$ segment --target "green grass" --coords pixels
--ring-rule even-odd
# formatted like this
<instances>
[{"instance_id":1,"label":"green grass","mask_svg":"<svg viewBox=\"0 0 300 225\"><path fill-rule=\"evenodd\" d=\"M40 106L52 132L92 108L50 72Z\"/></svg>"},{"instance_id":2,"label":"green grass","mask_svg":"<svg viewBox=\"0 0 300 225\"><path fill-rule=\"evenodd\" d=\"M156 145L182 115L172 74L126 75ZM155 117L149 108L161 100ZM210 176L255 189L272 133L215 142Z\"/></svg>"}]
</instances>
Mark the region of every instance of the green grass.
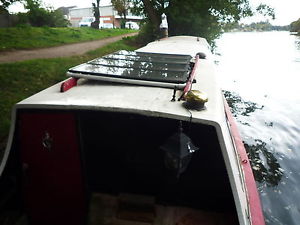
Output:
<instances>
[{"instance_id":1,"label":"green grass","mask_svg":"<svg viewBox=\"0 0 300 225\"><path fill-rule=\"evenodd\" d=\"M0 119L0 162L1 160L1 154L5 145L6 140L9 131L11 110L14 104L25 98L30 96L66 78L65 73L69 68L92 59L121 49L129 50L133 50L137 48L133 44L133 38L127 38L108 45L102 48L88 52L89 53L79 56L62 58L46 59L38 59L14 63L0 64Z\"/></svg>"},{"instance_id":2,"label":"green grass","mask_svg":"<svg viewBox=\"0 0 300 225\"><path fill-rule=\"evenodd\" d=\"M104 29L98 30L90 28L61 28L39 27L24 26L22 27L0 28L0 52L3 51L15 49L29 49L47 47L56 46L70 43L74 43L78 42L96 40L116 36L136 31L124 29Z\"/></svg>"}]
</instances>

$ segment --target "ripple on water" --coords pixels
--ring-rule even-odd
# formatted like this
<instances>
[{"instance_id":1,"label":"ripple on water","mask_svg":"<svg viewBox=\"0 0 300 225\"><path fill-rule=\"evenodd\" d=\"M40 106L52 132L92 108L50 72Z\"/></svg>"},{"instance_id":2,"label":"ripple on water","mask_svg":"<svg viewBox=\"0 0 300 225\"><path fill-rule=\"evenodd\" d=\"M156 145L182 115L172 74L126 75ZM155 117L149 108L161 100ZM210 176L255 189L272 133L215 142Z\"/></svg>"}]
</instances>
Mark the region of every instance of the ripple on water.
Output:
<instances>
[{"instance_id":1,"label":"ripple on water","mask_svg":"<svg viewBox=\"0 0 300 225\"><path fill-rule=\"evenodd\" d=\"M298 225L300 220L300 164L300 97L298 93L300 81L300 37L291 36L288 32L258 32L253 33L225 33L217 43L217 51L221 54L218 58L218 71L224 93L237 121L253 170L262 202L266 224L281 224ZM280 51L280 57L277 56Z\"/></svg>"}]
</instances>

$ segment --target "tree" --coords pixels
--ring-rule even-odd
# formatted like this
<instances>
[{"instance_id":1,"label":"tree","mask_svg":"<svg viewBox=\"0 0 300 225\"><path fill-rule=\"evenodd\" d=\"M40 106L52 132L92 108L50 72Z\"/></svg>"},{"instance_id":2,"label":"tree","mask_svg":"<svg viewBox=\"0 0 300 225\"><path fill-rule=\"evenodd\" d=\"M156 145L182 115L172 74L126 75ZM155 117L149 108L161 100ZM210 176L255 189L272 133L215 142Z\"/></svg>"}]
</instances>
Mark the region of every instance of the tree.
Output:
<instances>
[{"instance_id":1,"label":"tree","mask_svg":"<svg viewBox=\"0 0 300 225\"><path fill-rule=\"evenodd\" d=\"M99 11L100 4L100 0L96 0L96 3L92 3L93 9L95 20L96 21L92 22L91 27L97 29L99 29L100 21L100 9Z\"/></svg>"},{"instance_id":2,"label":"tree","mask_svg":"<svg viewBox=\"0 0 300 225\"><path fill-rule=\"evenodd\" d=\"M0 7L0 13L2 10L6 10L7 7L11 5L11 4L15 2L19 2L23 0L0 0L0 4L1 2Z\"/></svg>"},{"instance_id":3,"label":"tree","mask_svg":"<svg viewBox=\"0 0 300 225\"><path fill-rule=\"evenodd\" d=\"M122 28L124 28L125 27L126 17L128 13L128 11L130 7L130 2L127 0L111 0L111 2L114 8L118 13L118 15L122 18L121 27Z\"/></svg>"},{"instance_id":4,"label":"tree","mask_svg":"<svg viewBox=\"0 0 300 225\"><path fill-rule=\"evenodd\" d=\"M50 8L44 8L40 5L42 4L41 0L25 0L24 7L29 10L27 13L24 13L18 16L22 17L21 22L25 23L29 23L30 25L39 27L43 26L56 27L63 27L68 25L69 24L68 20L65 19L62 13L58 10L54 10Z\"/></svg>"},{"instance_id":5,"label":"tree","mask_svg":"<svg viewBox=\"0 0 300 225\"><path fill-rule=\"evenodd\" d=\"M45 26L48 22L49 18L49 14L47 10L41 7L41 1L39 0L26 0L24 5L25 9L27 9L29 10L27 14L28 21L32 26L36 26L40 27L41 26Z\"/></svg>"},{"instance_id":6,"label":"tree","mask_svg":"<svg viewBox=\"0 0 300 225\"><path fill-rule=\"evenodd\" d=\"M238 21L244 17L253 15L254 11L250 7L248 0L205 0L184 0L186 1L178 0L131 0L134 6L134 12L145 16L148 23L148 30L154 34L158 34L158 28L161 21L160 16L163 12L167 15L169 26L169 35L179 35L181 34L199 36L205 37L208 41L212 41L220 35L225 24ZM263 12L268 11L268 7L259 7ZM154 37L158 35L153 35Z\"/></svg>"},{"instance_id":7,"label":"tree","mask_svg":"<svg viewBox=\"0 0 300 225\"><path fill-rule=\"evenodd\" d=\"M256 9L256 11L260 14L264 16L268 16L272 18L273 19L275 19L275 14L274 9L269 6L264 4L260 4Z\"/></svg>"},{"instance_id":8,"label":"tree","mask_svg":"<svg viewBox=\"0 0 300 225\"><path fill-rule=\"evenodd\" d=\"M290 26L290 31L292 32L296 32L300 33L300 17L298 20L291 23Z\"/></svg>"}]
</instances>

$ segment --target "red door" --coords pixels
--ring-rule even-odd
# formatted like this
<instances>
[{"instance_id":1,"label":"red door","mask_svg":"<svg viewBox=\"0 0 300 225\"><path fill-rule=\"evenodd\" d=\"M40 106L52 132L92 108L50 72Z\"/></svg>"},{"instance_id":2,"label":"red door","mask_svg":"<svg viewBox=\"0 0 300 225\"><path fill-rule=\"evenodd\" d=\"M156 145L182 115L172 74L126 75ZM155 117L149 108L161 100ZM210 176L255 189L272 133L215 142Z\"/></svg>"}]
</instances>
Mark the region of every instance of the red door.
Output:
<instances>
[{"instance_id":1,"label":"red door","mask_svg":"<svg viewBox=\"0 0 300 225\"><path fill-rule=\"evenodd\" d=\"M86 212L86 202L84 193L83 180L79 148L79 139L77 131L75 116L71 113L26 113L20 113L19 120L19 126L21 159L24 173L23 180L23 191L25 208L30 224L35 225L80 225L84 223Z\"/></svg>"}]
</instances>

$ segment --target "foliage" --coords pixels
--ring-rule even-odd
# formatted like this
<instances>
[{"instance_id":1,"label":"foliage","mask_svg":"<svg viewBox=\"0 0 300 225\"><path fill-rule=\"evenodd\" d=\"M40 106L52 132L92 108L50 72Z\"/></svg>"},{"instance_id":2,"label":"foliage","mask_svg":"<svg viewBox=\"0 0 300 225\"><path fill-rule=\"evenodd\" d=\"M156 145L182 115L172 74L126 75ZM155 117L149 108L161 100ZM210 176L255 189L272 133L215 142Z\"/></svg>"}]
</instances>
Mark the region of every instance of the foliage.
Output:
<instances>
[{"instance_id":1,"label":"foliage","mask_svg":"<svg viewBox=\"0 0 300 225\"><path fill-rule=\"evenodd\" d=\"M24 4L25 8L29 10L27 13L19 14L21 23L28 23L33 26L39 27L43 26L56 27L65 27L69 24L68 20L65 19L63 15L59 10L55 10L48 8L49 9L41 7L41 0L26 0Z\"/></svg>"},{"instance_id":2,"label":"foliage","mask_svg":"<svg viewBox=\"0 0 300 225\"><path fill-rule=\"evenodd\" d=\"M262 22L258 22L249 24L244 24L234 23L226 24L226 26L224 28L225 31L247 31L245 32L254 31L274 31L272 30L281 31L287 31L289 30L289 26L276 26L272 25L269 21L260 21Z\"/></svg>"},{"instance_id":3,"label":"foliage","mask_svg":"<svg viewBox=\"0 0 300 225\"><path fill-rule=\"evenodd\" d=\"M272 17L270 18L275 19L275 14L274 9L269 6L264 4L260 4L256 9L257 12L262 15L266 17Z\"/></svg>"},{"instance_id":4,"label":"foliage","mask_svg":"<svg viewBox=\"0 0 300 225\"><path fill-rule=\"evenodd\" d=\"M216 38L221 34L224 25L231 22L238 21L244 17L253 15L254 11L250 7L248 0L225 0L221 1L217 0L212 0L208 1L204 0L184 0L186 1L178 0L131 0L134 6L134 12L138 14L146 16L146 21L152 25L152 33L157 34L159 30L158 28L161 21L160 16L164 12L167 16L169 27L169 34L172 35L182 35L180 34L199 36L205 37L210 42ZM272 9L265 6L260 6L260 11L265 13ZM153 36L157 38L157 35Z\"/></svg>"},{"instance_id":5,"label":"foliage","mask_svg":"<svg viewBox=\"0 0 300 225\"><path fill-rule=\"evenodd\" d=\"M292 32L296 32L300 33L300 17L298 20L291 23L290 26L290 31Z\"/></svg>"},{"instance_id":6,"label":"foliage","mask_svg":"<svg viewBox=\"0 0 300 225\"><path fill-rule=\"evenodd\" d=\"M65 18L62 11L60 10L53 10L55 11L51 11L50 16L49 26L52 27L66 27L70 25L71 25L69 21Z\"/></svg>"},{"instance_id":7,"label":"foliage","mask_svg":"<svg viewBox=\"0 0 300 225\"><path fill-rule=\"evenodd\" d=\"M11 109L17 102L54 84L66 78L65 73L69 68L100 56L123 49L128 50L133 50L137 48L131 43L134 43L133 38L127 38L90 52L84 55L64 58L44 59L38 59L21 62L4 64L0 64L0 88L1 92L0 105L0 162L2 158L1 155L2 155L9 129Z\"/></svg>"},{"instance_id":8,"label":"foliage","mask_svg":"<svg viewBox=\"0 0 300 225\"><path fill-rule=\"evenodd\" d=\"M38 0L26 0L25 4L24 5L25 9L28 9L27 18L29 23L33 26L42 26L46 24L48 20L49 14L47 10L43 8L41 8L41 2Z\"/></svg>"},{"instance_id":9,"label":"foliage","mask_svg":"<svg viewBox=\"0 0 300 225\"><path fill-rule=\"evenodd\" d=\"M143 23L141 24L140 25L140 30L137 38L137 42L141 44L141 45L145 45L145 43L149 43L150 42L156 38L154 35L156 35L153 32L153 26L149 23Z\"/></svg>"},{"instance_id":10,"label":"foliage","mask_svg":"<svg viewBox=\"0 0 300 225\"><path fill-rule=\"evenodd\" d=\"M100 0L96 0L96 3L92 3L93 9L95 20L96 21L92 22L91 27L95 29L99 29L100 21L100 9L99 11L100 4Z\"/></svg>"},{"instance_id":11,"label":"foliage","mask_svg":"<svg viewBox=\"0 0 300 225\"><path fill-rule=\"evenodd\" d=\"M111 2L115 10L118 12L119 16L123 16L121 17L126 18L126 16L130 7L129 1L127 0L111 0Z\"/></svg>"},{"instance_id":12,"label":"foliage","mask_svg":"<svg viewBox=\"0 0 300 225\"><path fill-rule=\"evenodd\" d=\"M130 2L127 0L111 0L111 2L114 8L118 13L119 17L120 15L122 19L121 24L121 28L125 28L126 16L128 13L128 11L130 7Z\"/></svg>"},{"instance_id":13,"label":"foliage","mask_svg":"<svg viewBox=\"0 0 300 225\"><path fill-rule=\"evenodd\" d=\"M28 49L46 47L62 45L64 44L84 41L97 40L109 37L116 36L132 32L134 32L130 30L120 29L107 29L97 30L89 28L62 28L40 27L32 27L28 25L22 25L17 27L5 28L0 28L0 52L12 49Z\"/></svg>"},{"instance_id":14,"label":"foliage","mask_svg":"<svg viewBox=\"0 0 300 225\"><path fill-rule=\"evenodd\" d=\"M0 6L0 14L1 12L1 11L5 9L13 3L15 2L22 1L20 0L0 0L1 5Z\"/></svg>"}]
</instances>

